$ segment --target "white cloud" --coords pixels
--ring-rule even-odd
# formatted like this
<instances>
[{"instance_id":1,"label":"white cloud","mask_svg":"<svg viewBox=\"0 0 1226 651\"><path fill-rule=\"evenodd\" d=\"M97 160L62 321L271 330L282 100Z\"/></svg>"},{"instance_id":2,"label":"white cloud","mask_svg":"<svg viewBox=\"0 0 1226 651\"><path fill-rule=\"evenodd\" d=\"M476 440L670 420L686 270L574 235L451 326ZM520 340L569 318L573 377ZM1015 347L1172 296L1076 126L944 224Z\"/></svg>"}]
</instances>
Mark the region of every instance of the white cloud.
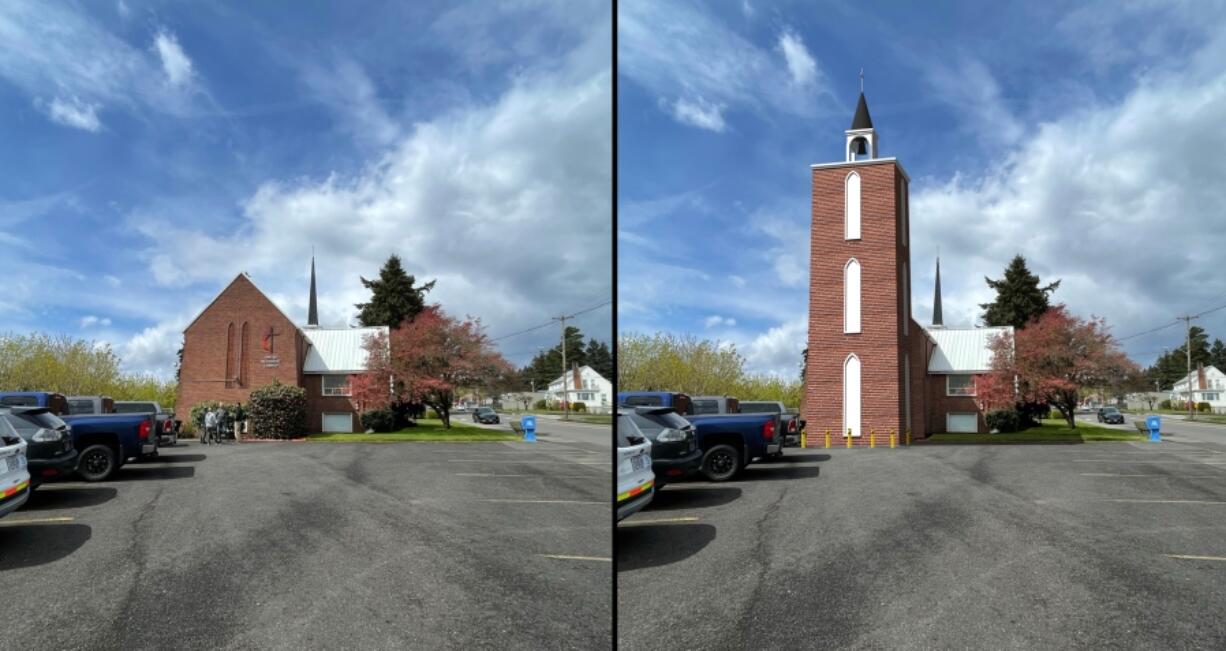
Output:
<instances>
[{"instance_id":1,"label":"white cloud","mask_svg":"<svg viewBox=\"0 0 1226 651\"><path fill-rule=\"evenodd\" d=\"M807 337L808 321L806 312L755 337L747 345L739 346L744 352L746 359L746 369L753 373L763 373L791 379L798 377L800 364Z\"/></svg>"},{"instance_id":2,"label":"white cloud","mask_svg":"<svg viewBox=\"0 0 1226 651\"><path fill-rule=\"evenodd\" d=\"M117 277L112 275L106 275L102 278L108 285L114 288L118 287L122 284L121 280Z\"/></svg>"},{"instance_id":3,"label":"white cloud","mask_svg":"<svg viewBox=\"0 0 1226 651\"><path fill-rule=\"evenodd\" d=\"M101 128L101 123L97 115L98 105L82 101L75 96L68 99L56 98L44 107L46 113L53 121L63 125L91 132L98 132ZM41 106L42 102L36 103Z\"/></svg>"},{"instance_id":4,"label":"white cloud","mask_svg":"<svg viewBox=\"0 0 1226 651\"><path fill-rule=\"evenodd\" d=\"M123 362L126 371L141 373L150 373L165 378L173 377L174 368L178 361L177 352L182 344L182 332L187 325L188 319L181 316L146 328L130 338L116 342L115 348Z\"/></svg>"},{"instance_id":5,"label":"white cloud","mask_svg":"<svg viewBox=\"0 0 1226 651\"><path fill-rule=\"evenodd\" d=\"M121 18L126 19L129 17L131 12L130 9L124 0L118 0L117 5L117 11Z\"/></svg>"},{"instance_id":6,"label":"white cloud","mask_svg":"<svg viewBox=\"0 0 1226 651\"><path fill-rule=\"evenodd\" d=\"M709 329L715 327L723 326L732 327L736 327L736 319L729 317L725 317L718 315L711 315L704 320L704 326Z\"/></svg>"},{"instance_id":7,"label":"white cloud","mask_svg":"<svg viewBox=\"0 0 1226 651\"><path fill-rule=\"evenodd\" d=\"M749 111L770 115L779 111L807 117L815 115L832 101L824 101L831 93L823 87L819 66L795 35L787 38L784 47L761 47L735 31L703 8L687 4L626 0L618 3L618 73L653 93L677 120L685 124L720 131L727 122L731 111Z\"/></svg>"},{"instance_id":8,"label":"white cloud","mask_svg":"<svg viewBox=\"0 0 1226 651\"><path fill-rule=\"evenodd\" d=\"M80 327L83 329L96 326L105 327L109 327L112 321L108 318L102 318L92 315L87 315L80 320Z\"/></svg>"},{"instance_id":9,"label":"white cloud","mask_svg":"<svg viewBox=\"0 0 1226 651\"><path fill-rule=\"evenodd\" d=\"M745 287L746 283L745 279L738 275L733 274L729 276L729 279L735 287L740 288Z\"/></svg>"},{"instance_id":10,"label":"white cloud","mask_svg":"<svg viewBox=\"0 0 1226 651\"><path fill-rule=\"evenodd\" d=\"M363 142L378 146L390 145L401 136L400 126L387 113L382 106L375 85L362 67L352 59L340 57L329 67L311 65L304 68L302 80L312 94L320 101L331 108L340 116L342 128Z\"/></svg>"},{"instance_id":11,"label":"white cloud","mask_svg":"<svg viewBox=\"0 0 1226 651\"><path fill-rule=\"evenodd\" d=\"M755 14L755 9L748 0L742 0L741 8L743 13L746 18L752 18Z\"/></svg>"},{"instance_id":12,"label":"white cloud","mask_svg":"<svg viewBox=\"0 0 1226 651\"><path fill-rule=\"evenodd\" d=\"M932 95L954 108L965 122L966 126L983 144L993 147L1018 143L1025 133L1024 125L1016 116L1003 94L1000 85L985 63L964 54L949 64L943 59L938 62L928 64L925 71L927 83L932 87Z\"/></svg>"},{"instance_id":13,"label":"white cloud","mask_svg":"<svg viewBox=\"0 0 1226 651\"><path fill-rule=\"evenodd\" d=\"M818 71L817 63L806 47L800 35L789 29L779 35L778 46L784 55L792 83L798 86L807 86L813 84L817 81Z\"/></svg>"},{"instance_id":14,"label":"white cloud","mask_svg":"<svg viewBox=\"0 0 1226 651\"><path fill-rule=\"evenodd\" d=\"M694 99L680 98L672 105L672 112L675 118L681 123L717 132L723 132L726 127L722 114L722 106L708 102L701 97L695 97Z\"/></svg>"},{"instance_id":15,"label":"white cloud","mask_svg":"<svg viewBox=\"0 0 1226 651\"><path fill-rule=\"evenodd\" d=\"M181 86L190 82L193 76L193 64L183 50L174 34L163 29L156 35L153 46L161 62L162 68L169 82L175 86Z\"/></svg>"}]
</instances>

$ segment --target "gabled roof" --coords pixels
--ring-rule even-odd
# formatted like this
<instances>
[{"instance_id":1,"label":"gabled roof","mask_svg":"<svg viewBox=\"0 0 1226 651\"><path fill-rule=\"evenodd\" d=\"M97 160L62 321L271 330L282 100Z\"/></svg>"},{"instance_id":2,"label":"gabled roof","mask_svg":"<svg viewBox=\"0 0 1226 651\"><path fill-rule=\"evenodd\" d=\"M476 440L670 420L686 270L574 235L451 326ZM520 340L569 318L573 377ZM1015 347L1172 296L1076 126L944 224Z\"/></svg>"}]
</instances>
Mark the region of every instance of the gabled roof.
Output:
<instances>
[{"instance_id":1,"label":"gabled roof","mask_svg":"<svg viewBox=\"0 0 1226 651\"><path fill-rule=\"evenodd\" d=\"M303 367L303 373L352 373L366 370L368 354L364 346L366 338L381 333L386 335L390 332L388 326L334 329L308 328L301 330L307 342L308 348Z\"/></svg>"},{"instance_id":2,"label":"gabled roof","mask_svg":"<svg viewBox=\"0 0 1226 651\"><path fill-rule=\"evenodd\" d=\"M208 303L184 329L184 333L191 328L199 318L213 306L221 296L225 294L233 285L241 279L244 279L263 297L290 323L294 325L294 321L273 301L265 294L258 287L246 272L241 272L215 296L213 300Z\"/></svg>"},{"instance_id":3,"label":"gabled roof","mask_svg":"<svg viewBox=\"0 0 1226 651\"><path fill-rule=\"evenodd\" d=\"M587 364L582 366L578 367L581 376L585 370L591 374L603 380L609 381ZM555 383L560 384L563 380L563 375L559 375L554 380L550 382L550 387Z\"/></svg>"},{"instance_id":4,"label":"gabled roof","mask_svg":"<svg viewBox=\"0 0 1226 651\"><path fill-rule=\"evenodd\" d=\"M935 374L976 373L991 371L992 352L989 347L993 338L1003 333L1012 333L1014 329L1010 326L997 327L967 328L923 328L929 337L937 344L928 363L928 373Z\"/></svg>"},{"instance_id":5,"label":"gabled roof","mask_svg":"<svg viewBox=\"0 0 1226 651\"><path fill-rule=\"evenodd\" d=\"M866 101L864 94L861 91L852 124L850 130L869 129L873 128Z\"/></svg>"}]
</instances>

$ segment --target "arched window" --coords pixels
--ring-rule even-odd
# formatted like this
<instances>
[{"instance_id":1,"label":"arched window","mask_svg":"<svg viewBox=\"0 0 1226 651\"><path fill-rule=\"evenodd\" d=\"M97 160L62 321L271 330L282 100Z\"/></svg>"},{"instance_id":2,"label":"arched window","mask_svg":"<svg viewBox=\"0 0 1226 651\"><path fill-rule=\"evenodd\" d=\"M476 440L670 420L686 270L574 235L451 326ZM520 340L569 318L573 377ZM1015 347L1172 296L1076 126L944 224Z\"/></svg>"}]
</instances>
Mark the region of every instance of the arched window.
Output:
<instances>
[{"instance_id":1,"label":"arched window","mask_svg":"<svg viewBox=\"0 0 1226 651\"><path fill-rule=\"evenodd\" d=\"M244 321L242 325L239 346L238 382L240 386L244 386L249 376L250 370L249 347L249 333L248 322Z\"/></svg>"},{"instance_id":2,"label":"arched window","mask_svg":"<svg viewBox=\"0 0 1226 651\"><path fill-rule=\"evenodd\" d=\"M228 324L227 333L224 382L227 388L232 387L232 383L234 379L236 370L235 347L235 331L234 322Z\"/></svg>"},{"instance_id":3,"label":"arched window","mask_svg":"<svg viewBox=\"0 0 1226 651\"><path fill-rule=\"evenodd\" d=\"M861 274L860 263L853 257L845 266L844 275L844 333L859 333L861 329L860 309L861 283Z\"/></svg>"},{"instance_id":4,"label":"arched window","mask_svg":"<svg viewBox=\"0 0 1226 651\"><path fill-rule=\"evenodd\" d=\"M858 173L852 172L846 177L845 186L845 240L858 240L861 236L861 182Z\"/></svg>"},{"instance_id":5,"label":"arched window","mask_svg":"<svg viewBox=\"0 0 1226 651\"><path fill-rule=\"evenodd\" d=\"M843 428L841 433L846 436L850 430L851 437L859 437L861 429L860 422L861 408L861 364L857 356L853 353L847 357L844 364L843 379Z\"/></svg>"}]
</instances>

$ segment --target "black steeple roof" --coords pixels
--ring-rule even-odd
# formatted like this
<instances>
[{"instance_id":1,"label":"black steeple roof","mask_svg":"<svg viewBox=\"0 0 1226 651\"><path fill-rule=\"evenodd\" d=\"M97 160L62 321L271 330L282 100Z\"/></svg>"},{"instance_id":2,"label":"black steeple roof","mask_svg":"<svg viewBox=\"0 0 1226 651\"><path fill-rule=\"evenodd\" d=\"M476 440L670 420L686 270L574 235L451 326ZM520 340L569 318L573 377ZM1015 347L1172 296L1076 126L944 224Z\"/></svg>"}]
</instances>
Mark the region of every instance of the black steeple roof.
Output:
<instances>
[{"instance_id":1,"label":"black steeple roof","mask_svg":"<svg viewBox=\"0 0 1226 651\"><path fill-rule=\"evenodd\" d=\"M864 94L861 92L851 127L851 130L866 129L873 128Z\"/></svg>"},{"instance_id":2,"label":"black steeple roof","mask_svg":"<svg viewBox=\"0 0 1226 651\"><path fill-rule=\"evenodd\" d=\"M935 290L933 310L932 325L937 326L943 326L943 322L941 298L940 280L939 257L936 262L936 275Z\"/></svg>"},{"instance_id":3,"label":"black steeple roof","mask_svg":"<svg viewBox=\"0 0 1226 651\"><path fill-rule=\"evenodd\" d=\"M309 301L308 326L318 326L316 291L316 285L314 257L312 255L311 266L310 291Z\"/></svg>"}]
</instances>

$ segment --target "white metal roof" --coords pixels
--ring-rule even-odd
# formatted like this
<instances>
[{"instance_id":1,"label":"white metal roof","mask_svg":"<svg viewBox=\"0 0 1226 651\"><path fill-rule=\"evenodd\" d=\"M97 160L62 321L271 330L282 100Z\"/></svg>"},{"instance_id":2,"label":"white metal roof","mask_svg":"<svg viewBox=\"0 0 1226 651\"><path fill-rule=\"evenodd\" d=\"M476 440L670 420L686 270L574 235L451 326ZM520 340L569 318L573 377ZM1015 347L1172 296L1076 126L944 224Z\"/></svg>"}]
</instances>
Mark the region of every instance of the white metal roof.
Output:
<instances>
[{"instance_id":1,"label":"white metal roof","mask_svg":"<svg viewBox=\"0 0 1226 651\"><path fill-rule=\"evenodd\" d=\"M937 345L928 364L928 372L934 374L971 373L990 371L992 353L989 347L992 338L1004 332L1013 332L1012 326L997 327L967 328L940 328L932 327L923 329Z\"/></svg>"},{"instance_id":2,"label":"white metal roof","mask_svg":"<svg viewBox=\"0 0 1226 651\"><path fill-rule=\"evenodd\" d=\"M389 327L377 327L349 328L340 329L304 328L301 331L309 344L303 368L303 373L338 373L359 372L365 370L368 354L364 347L365 339L369 336L389 332Z\"/></svg>"}]
</instances>

